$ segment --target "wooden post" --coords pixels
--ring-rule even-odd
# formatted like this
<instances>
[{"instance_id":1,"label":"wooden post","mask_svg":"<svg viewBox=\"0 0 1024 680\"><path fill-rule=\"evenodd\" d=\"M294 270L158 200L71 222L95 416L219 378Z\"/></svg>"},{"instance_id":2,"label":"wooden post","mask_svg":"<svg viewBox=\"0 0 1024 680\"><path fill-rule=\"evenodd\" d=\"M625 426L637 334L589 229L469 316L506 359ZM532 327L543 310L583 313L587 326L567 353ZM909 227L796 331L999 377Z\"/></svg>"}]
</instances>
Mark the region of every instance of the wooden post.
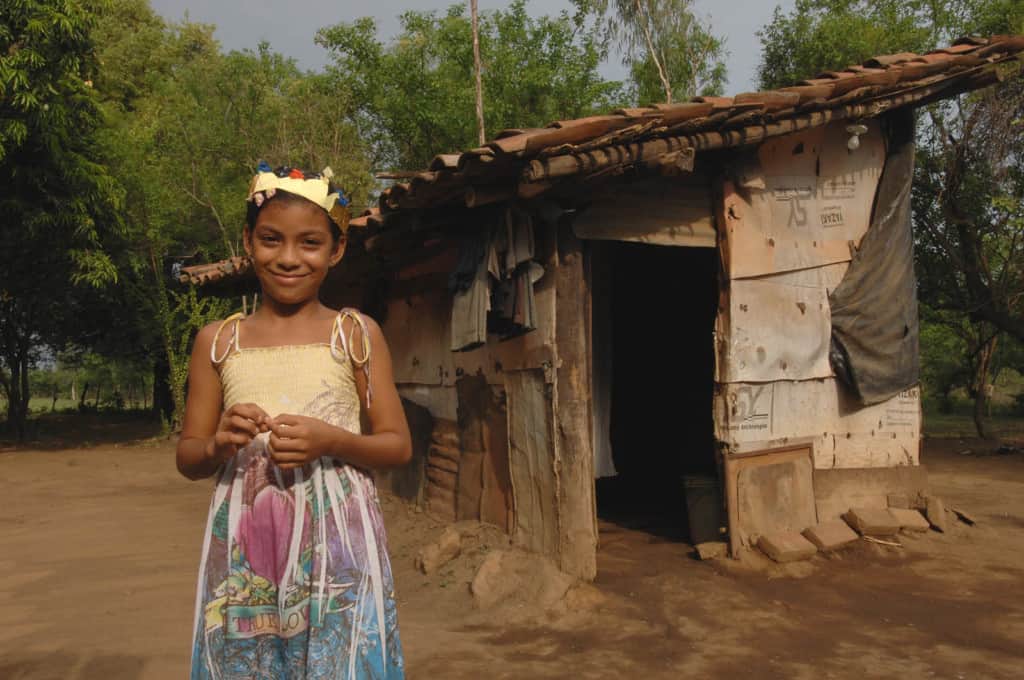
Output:
<instances>
[{"instance_id":1,"label":"wooden post","mask_svg":"<svg viewBox=\"0 0 1024 680\"><path fill-rule=\"evenodd\" d=\"M481 69L481 60L480 56L478 22L477 0L470 0L474 64L475 84L476 108L478 127L479 144L483 146L486 141L483 112Z\"/></svg>"},{"instance_id":2,"label":"wooden post","mask_svg":"<svg viewBox=\"0 0 1024 680\"><path fill-rule=\"evenodd\" d=\"M597 531L591 426L591 392L589 362L589 327L590 293L586 277L582 245L566 223L558 229L558 266L556 274L556 326L557 368L555 384L555 446L558 463L559 553L560 568L566 573L590 581L596 576Z\"/></svg>"}]
</instances>

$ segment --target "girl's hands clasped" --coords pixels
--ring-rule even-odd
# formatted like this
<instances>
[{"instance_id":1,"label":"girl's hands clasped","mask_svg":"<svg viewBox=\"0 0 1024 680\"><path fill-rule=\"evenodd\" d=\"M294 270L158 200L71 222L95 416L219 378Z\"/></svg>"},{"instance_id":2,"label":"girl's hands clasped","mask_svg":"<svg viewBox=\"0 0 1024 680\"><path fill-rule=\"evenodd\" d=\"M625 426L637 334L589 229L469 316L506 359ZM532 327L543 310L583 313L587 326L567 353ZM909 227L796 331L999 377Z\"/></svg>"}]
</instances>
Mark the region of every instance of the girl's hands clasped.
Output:
<instances>
[{"instance_id":1,"label":"girl's hands clasped","mask_svg":"<svg viewBox=\"0 0 1024 680\"><path fill-rule=\"evenodd\" d=\"M236 454L239 448L246 446L261 432L267 432L270 428L271 419L261 407L251 403L233 405L222 414L215 433L207 448L207 457L221 462Z\"/></svg>"},{"instance_id":2,"label":"girl's hands clasped","mask_svg":"<svg viewBox=\"0 0 1024 680\"><path fill-rule=\"evenodd\" d=\"M300 415L281 414L270 421L270 455L280 469L289 470L303 466L325 455L337 455L343 446L341 439L346 432L319 419Z\"/></svg>"}]
</instances>

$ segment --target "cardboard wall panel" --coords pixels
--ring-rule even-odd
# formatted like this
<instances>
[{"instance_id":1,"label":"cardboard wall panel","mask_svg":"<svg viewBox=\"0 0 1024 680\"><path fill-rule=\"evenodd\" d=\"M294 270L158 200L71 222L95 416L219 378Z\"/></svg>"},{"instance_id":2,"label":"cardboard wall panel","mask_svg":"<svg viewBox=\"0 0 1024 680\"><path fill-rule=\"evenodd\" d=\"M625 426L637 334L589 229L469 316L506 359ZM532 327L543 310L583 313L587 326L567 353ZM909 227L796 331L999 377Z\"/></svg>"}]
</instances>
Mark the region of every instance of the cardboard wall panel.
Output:
<instances>
[{"instance_id":1,"label":"cardboard wall panel","mask_svg":"<svg viewBox=\"0 0 1024 680\"><path fill-rule=\"evenodd\" d=\"M842 385L834 379L721 385L715 399L716 437L732 450L740 451L764 448L794 440L813 439L815 467L821 469L918 465L918 445L921 429L920 396L918 388L911 389L885 402L862 408Z\"/></svg>"},{"instance_id":2,"label":"cardboard wall panel","mask_svg":"<svg viewBox=\"0 0 1024 680\"><path fill-rule=\"evenodd\" d=\"M718 382L761 382L777 380L802 380L832 376L832 371L828 359L831 326L825 272L810 271L814 273L781 274L777 276L731 281L727 298L728 315L719 319Z\"/></svg>"},{"instance_id":3,"label":"cardboard wall panel","mask_svg":"<svg viewBox=\"0 0 1024 680\"><path fill-rule=\"evenodd\" d=\"M885 145L878 121L868 121L868 133L859 137L859 148L852 151L847 148L849 135L843 122L769 140L750 153L739 166L734 182L727 183L724 194L724 234L729 279L744 278L815 267L851 260L851 252L868 228L876 189L885 158Z\"/></svg>"}]
</instances>

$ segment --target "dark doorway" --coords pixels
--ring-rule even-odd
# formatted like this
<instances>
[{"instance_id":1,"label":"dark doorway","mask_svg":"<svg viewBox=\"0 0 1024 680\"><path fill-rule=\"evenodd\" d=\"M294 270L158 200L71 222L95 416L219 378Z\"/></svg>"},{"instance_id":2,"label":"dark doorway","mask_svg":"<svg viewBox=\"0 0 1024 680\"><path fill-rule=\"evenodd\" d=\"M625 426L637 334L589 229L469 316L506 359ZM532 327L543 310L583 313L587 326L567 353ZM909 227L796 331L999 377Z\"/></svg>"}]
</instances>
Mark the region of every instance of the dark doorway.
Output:
<instances>
[{"instance_id":1,"label":"dark doorway","mask_svg":"<svg viewBox=\"0 0 1024 680\"><path fill-rule=\"evenodd\" d=\"M597 480L597 498L600 517L682 540L689 540L685 487L716 476L712 406L714 375L713 331L717 306L718 256L716 249L660 246L621 242L595 244L597 257L604 260L594 273L607 277L608 285L594 284L595 320L600 312L607 315L603 323L594 323L595 361L610 357L610 380L595 381L595 385L610 391L609 429L613 463L618 475Z\"/></svg>"}]
</instances>

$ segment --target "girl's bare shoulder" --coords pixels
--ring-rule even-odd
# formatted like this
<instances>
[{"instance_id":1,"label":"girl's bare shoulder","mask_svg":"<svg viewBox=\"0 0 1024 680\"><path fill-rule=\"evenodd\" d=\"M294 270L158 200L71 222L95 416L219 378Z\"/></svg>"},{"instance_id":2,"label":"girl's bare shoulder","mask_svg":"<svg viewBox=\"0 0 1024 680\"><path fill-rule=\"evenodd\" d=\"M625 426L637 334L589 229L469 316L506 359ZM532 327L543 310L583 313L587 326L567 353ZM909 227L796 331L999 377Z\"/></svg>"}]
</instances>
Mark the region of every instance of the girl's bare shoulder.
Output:
<instances>
[{"instance_id":1,"label":"girl's bare shoulder","mask_svg":"<svg viewBox=\"0 0 1024 680\"><path fill-rule=\"evenodd\" d=\"M371 316L354 307L345 307L335 313L341 321L343 330L347 333L354 333L361 334L364 327L371 339L379 338L383 338L383 332L378 322Z\"/></svg>"},{"instance_id":2,"label":"girl's bare shoulder","mask_svg":"<svg viewBox=\"0 0 1024 680\"><path fill-rule=\"evenodd\" d=\"M216 342L216 355L227 351L232 341L234 330L233 324L237 323L239 317L232 316L225 319L213 321L203 326L197 333L193 347L193 353L202 353L206 356L210 355L212 348Z\"/></svg>"}]
</instances>

